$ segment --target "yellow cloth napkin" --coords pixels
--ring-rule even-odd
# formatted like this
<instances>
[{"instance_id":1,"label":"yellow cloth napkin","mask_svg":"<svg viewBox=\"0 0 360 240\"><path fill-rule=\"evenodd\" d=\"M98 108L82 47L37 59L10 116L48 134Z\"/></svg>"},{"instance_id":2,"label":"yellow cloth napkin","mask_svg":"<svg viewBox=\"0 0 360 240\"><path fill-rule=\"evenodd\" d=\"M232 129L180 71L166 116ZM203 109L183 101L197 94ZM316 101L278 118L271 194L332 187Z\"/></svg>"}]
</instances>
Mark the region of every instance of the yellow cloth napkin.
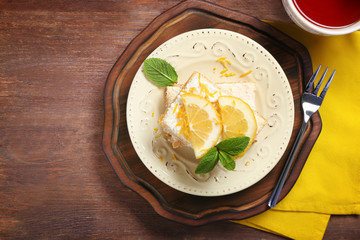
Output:
<instances>
[{"instance_id":1,"label":"yellow cloth napkin","mask_svg":"<svg viewBox=\"0 0 360 240\"><path fill-rule=\"evenodd\" d=\"M321 75L326 66L330 67L327 79L335 68L337 71L320 110L322 121L322 131L296 183L291 191L275 208L248 219L235 222L294 239L322 239L331 214L360 214L360 155L357 150L359 149L360 125L360 31L348 35L327 37L314 35L306 32L293 24L276 23L270 22L273 26L300 42L307 48L311 56L314 70L322 63Z\"/></svg>"}]
</instances>

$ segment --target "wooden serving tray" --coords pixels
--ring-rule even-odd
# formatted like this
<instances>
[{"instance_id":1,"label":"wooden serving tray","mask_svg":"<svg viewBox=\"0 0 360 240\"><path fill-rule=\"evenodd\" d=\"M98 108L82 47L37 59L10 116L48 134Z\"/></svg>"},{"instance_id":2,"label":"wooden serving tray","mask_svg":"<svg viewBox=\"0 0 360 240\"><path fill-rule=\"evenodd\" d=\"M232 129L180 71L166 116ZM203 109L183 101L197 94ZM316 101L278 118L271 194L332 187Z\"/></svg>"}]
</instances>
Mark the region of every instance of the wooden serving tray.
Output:
<instances>
[{"instance_id":1,"label":"wooden serving tray","mask_svg":"<svg viewBox=\"0 0 360 240\"><path fill-rule=\"evenodd\" d=\"M312 66L310 57L305 47L274 28L270 25L250 16L201 1L192 0L183 2L160 15L133 40L120 57L109 74L105 88L105 120L103 140L103 147L107 157L122 183L143 197L154 209L160 215L168 219L190 225L199 225L215 221L229 219L242 219L250 217L268 210L267 201L276 182L300 127L302 119L300 100L303 90L304 82L309 79L312 73ZM242 191L229 195L217 197L202 197L190 195L173 189L156 178L143 164L137 155L131 143L127 127L126 116L126 105L129 89L135 74L142 63L151 52L167 40L181 33L202 28L216 28L230 30L244 35L256 41L268 50L280 64L288 78L294 98L295 110L295 121L291 139L286 151L277 165L267 176L254 185ZM306 133L306 137L302 144L296 161L293 166L279 199L281 200L289 192L296 181L315 142L321 130L321 120L319 114L315 114L312 118Z\"/></svg>"}]
</instances>

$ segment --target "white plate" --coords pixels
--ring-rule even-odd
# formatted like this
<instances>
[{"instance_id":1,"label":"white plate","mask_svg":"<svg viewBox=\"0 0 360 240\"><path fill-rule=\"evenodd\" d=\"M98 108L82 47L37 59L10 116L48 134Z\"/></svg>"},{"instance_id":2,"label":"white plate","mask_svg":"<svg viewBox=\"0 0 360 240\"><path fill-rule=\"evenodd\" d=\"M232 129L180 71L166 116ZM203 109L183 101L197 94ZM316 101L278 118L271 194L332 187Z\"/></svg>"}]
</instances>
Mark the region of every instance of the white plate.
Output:
<instances>
[{"instance_id":1,"label":"white plate","mask_svg":"<svg viewBox=\"0 0 360 240\"><path fill-rule=\"evenodd\" d=\"M178 83L184 83L194 71L198 71L214 82L255 81L257 86L256 107L258 112L267 119L268 123L256 137L256 141L242 158L236 161L236 167L234 171L227 171L219 165L210 174L198 175L194 173L199 160L194 159L192 150L186 147L173 149L170 143L161 135L161 129L157 121L164 111L164 88L157 87L146 78L143 72L143 65L138 69L130 88L127 104L127 124L132 143L138 155L146 167L159 179L173 188L186 193L202 196L218 196L225 195L240 191L256 183L269 173L281 158L287 146L291 136L294 120L294 106L291 88L286 76L281 67L268 51L256 42L245 36L231 31L218 29L200 29L181 34L165 42L149 55L148 58L156 57L161 58L171 63L179 74ZM223 68L220 63L215 61L220 57L226 57L231 62L230 71L237 73L234 77L220 77L220 72ZM239 79L239 74L253 71L248 75Z\"/></svg>"}]
</instances>

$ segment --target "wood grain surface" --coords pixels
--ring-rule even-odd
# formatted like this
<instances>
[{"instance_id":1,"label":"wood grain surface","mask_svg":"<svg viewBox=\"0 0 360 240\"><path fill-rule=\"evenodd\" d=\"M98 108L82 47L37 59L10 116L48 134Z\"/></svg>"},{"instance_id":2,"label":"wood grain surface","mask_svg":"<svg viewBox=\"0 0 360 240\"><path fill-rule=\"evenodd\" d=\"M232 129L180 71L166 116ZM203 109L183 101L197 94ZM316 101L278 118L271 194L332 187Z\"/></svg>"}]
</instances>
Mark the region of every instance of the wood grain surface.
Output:
<instances>
[{"instance_id":1,"label":"wood grain surface","mask_svg":"<svg viewBox=\"0 0 360 240\"><path fill-rule=\"evenodd\" d=\"M305 47L273 28L268 24L248 15L233 11L217 5L196 0L190 0L182 3L164 12L148 25L128 46L112 69L107 80L104 93L105 105L105 118L103 144L105 152L112 166L122 182L147 200L160 215L171 220L191 225L200 225L220 220L241 219L253 216L269 209L267 201L283 167L300 127L302 118L300 102L304 82L309 79L312 74L311 59ZM288 147L275 168L260 181L247 189L230 195L212 198L195 196L178 191L159 180L147 169L137 155L129 137L126 118L126 106L128 98L129 89L136 73L147 56L159 46L171 38L188 31L204 28L218 28L240 33L254 40L266 48L279 63L285 73L290 84L294 101L295 120L291 139ZM321 126L321 119L317 113L309 125L306 137L305 146L299 146L303 149L298 156L296 163L284 187L279 200L283 198L292 187L300 173L306 159L320 132Z\"/></svg>"},{"instance_id":2,"label":"wood grain surface","mask_svg":"<svg viewBox=\"0 0 360 240\"><path fill-rule=\"evenodd\" d=\"M106 79L113 65L132 39L136 36L157 16L180 2L173 0L151 1L86 1L78 0L20 1L2 0L0 4L0 239L138 239L231 239L235 238L252 239L282 239L282 237L225 221L198 227L191 227L169 221L161 217L137 194L123 186L119 181L104 154L101 145L104 120L103 93ZM264 19L290 22L279 0L268 1L230 0L226 1L210 1L225 7ZM324 239L359 239L360 235L358 216L332 216Z\"/></svg>"}]
</instances>

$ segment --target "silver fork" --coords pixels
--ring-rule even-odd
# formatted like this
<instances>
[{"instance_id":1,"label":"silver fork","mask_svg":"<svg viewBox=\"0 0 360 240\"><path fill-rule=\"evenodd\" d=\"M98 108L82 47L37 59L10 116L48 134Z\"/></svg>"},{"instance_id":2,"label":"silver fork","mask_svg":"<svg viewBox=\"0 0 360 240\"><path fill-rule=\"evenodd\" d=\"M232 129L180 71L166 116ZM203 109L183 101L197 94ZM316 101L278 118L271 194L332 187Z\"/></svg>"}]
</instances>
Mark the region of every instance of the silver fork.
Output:
<instances>
[{"instance_id":1,"label":"silver fork","mask_svg":"<svg viewBox=\"0 0 360 240\"><path fill-rule=\"evenodd\" d=\"M326 93L335 74L336 70L334 70L321 93L320 96L316 96L319 90L325 76L329 68L326 69L321 77L314 90L311 92L313 85L315 79L322 65L320 65L310 79L304 91L301 101L303 112L304 118L299 132L281 174L268 202L268 207L272 208L277 204L278 198L281 192L288 174L293 162L299 146L304 134L309 120L312 115L317 112L321 105Z\"/></svg>"}]
</instances>

